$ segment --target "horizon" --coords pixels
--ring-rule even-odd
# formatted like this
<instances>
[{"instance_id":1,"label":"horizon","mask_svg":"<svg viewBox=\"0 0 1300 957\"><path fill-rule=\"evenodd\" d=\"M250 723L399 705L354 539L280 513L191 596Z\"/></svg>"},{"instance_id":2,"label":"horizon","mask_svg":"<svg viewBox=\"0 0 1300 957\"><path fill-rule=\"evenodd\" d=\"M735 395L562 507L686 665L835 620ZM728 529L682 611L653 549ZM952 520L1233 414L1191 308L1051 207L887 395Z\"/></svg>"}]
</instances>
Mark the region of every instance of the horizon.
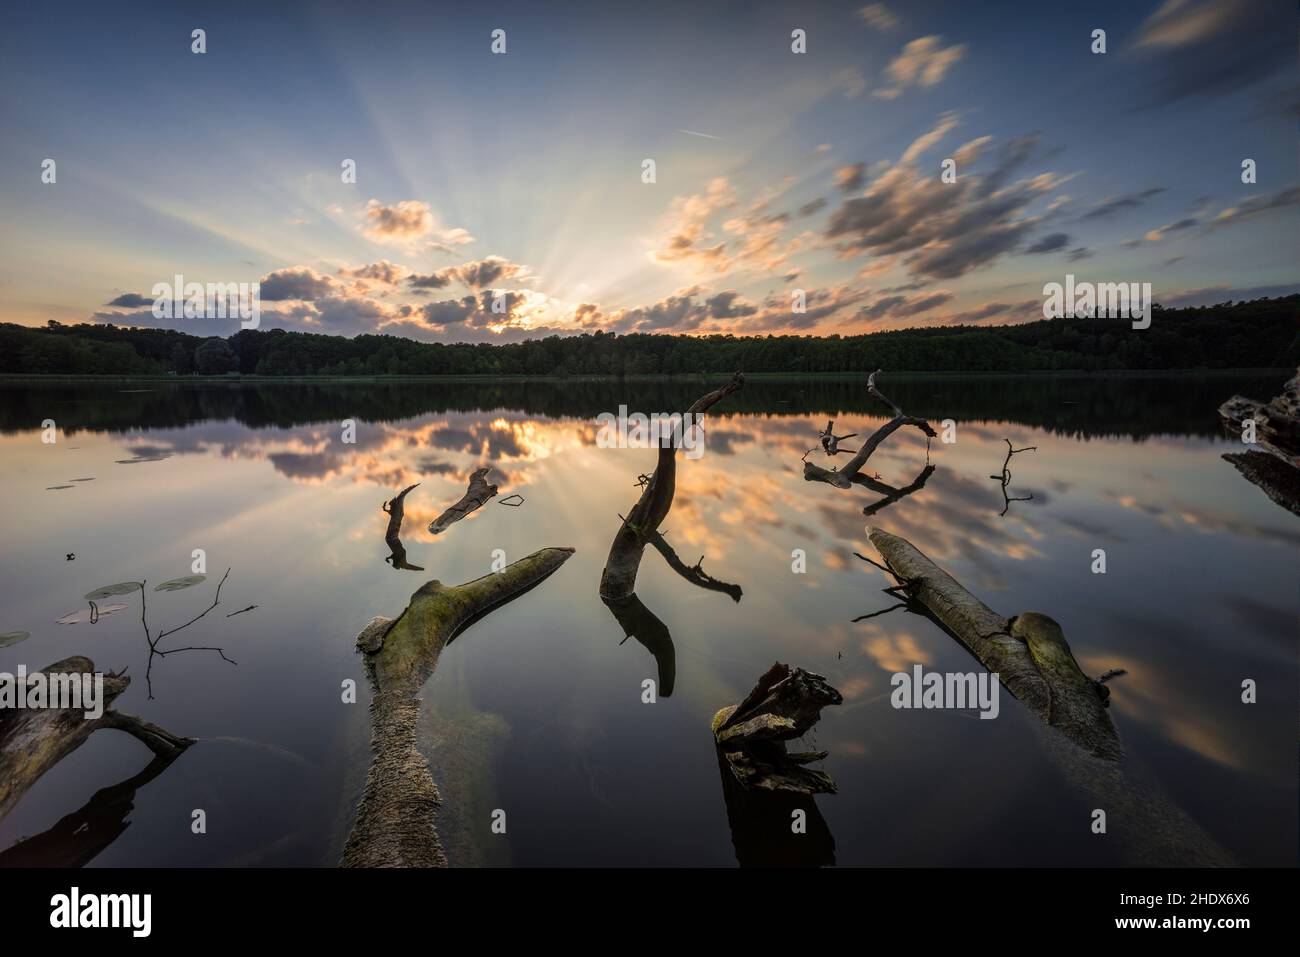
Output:
<instances>
[{"instance_id":1,"label":"horizon","mask_svg":"<svg viewBox=\"0 0 1300 957\"><path fill-rule=\"evenodd\" d=\"M1151 282L1154 300L1167 309L1295 294L1295 108L1294 9L1257 0L1167 0L1075 10L945 4L822 3L792 11L761 3L740 22L728 8L609 11L592 4L545 12L505 3L492 13L404 11L399 30L388 6L179 11L162 6L119 40L113 12L78 3L75 15L24 9L3 41L7 175L0 185L9 252L0 266L0 322L159 326L206 337L239 331L229 319L154 319L149 290L179 273L189 282L261 283L261 328L350 336L371 332L434 342L504 343L580 332L842 336L934 326L1019 324L1041 318L1043 286L1071 274L1095 282ZM159 140L159 122L200 132ZM805 31L806 53L792 53L791 30ZM191 53L193 29L204 29L205 53ZM494 29L506 30L504 54L491 52ZM1106 53L1091 51L1096 28L1106 30ZM44 160L56 161L54 182L43 182ZM945 159L955 162L953 182L941 180ZM791 308L794 291L804 290L805 311ZM1247 158L1256 181L1242 182Z\"/></svg>"}]
</instances>

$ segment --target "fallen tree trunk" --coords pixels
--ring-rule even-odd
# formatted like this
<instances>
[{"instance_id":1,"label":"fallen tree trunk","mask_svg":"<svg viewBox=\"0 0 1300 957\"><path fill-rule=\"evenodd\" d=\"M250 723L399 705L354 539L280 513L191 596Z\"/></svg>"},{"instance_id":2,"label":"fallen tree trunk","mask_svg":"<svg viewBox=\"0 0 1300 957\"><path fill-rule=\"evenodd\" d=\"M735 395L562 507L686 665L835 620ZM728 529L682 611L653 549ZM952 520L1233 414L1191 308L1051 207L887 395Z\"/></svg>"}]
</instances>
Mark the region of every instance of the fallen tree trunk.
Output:
<instances>
[{"instance_id":1,"label":"fallen tree trunk","mask_svg":"<svg viewBox=\"0 0 1300 957\"><path fill-rule=\"evenodd\" d=\"M129 676L109 672L103 675L102 714L97 718L85 718L84 709L64 708L7 708L0 712L0 820L9 813L25 793L43 774L84 743L94 731L105 728L121 730L140 740L155 754L171 762L194 743L196 739L178 737L140 718L111 710L111 704L130 684ZM73 656L45 667L39 673L46 675L89 675L95 672L93 661L83 656Z\"/></svg>"},{"instance_id":2,"label":"fallen tree trunk","mask_svg":"<svg viewBox=\"0 0 1300 957\"><path fill-rule=\"evenodd\" d=\"M491 467L483 467L474 471L470 477L467 490L460 500L446 510L428 526L428 531L433 534L439 534L480 507L497 494L497 486L486 482L486 475L491 471Z\"/></svg>"},{"instance_id":3,"label":"fallen tree trunk","mask_svg":"<svg viewBox=\"0 0 1300 957\"><path fill-rule=\"evenodd\" d=\"M443 647L473 622L527 592L555 572L574 552L572 548L543 548L497 572L458 586L447 586L434 579L414 592L407 607L395 621L376 617L357 637L357 648L364 653L366 670L371 686L372 759L353 827L342 854L342 867L418 867L445 866L447 862L436 829L436 812L441 800L426 761L417 749L416 730L420 704L417 693L434 670Z\"/></svg>"},{"instance_id":4,"label":"fallen tree trunk","mask_svg":"<svg viewBox=\"0 0 1300 957\"><path fill-rule=\"evenodd\" d=\"M1118 735L1104 704L1108 689L1082 674L1058 624L1045 615L1029 611L1008 620L990 609L906 540L873 526L868 532L871 541L908 597L922 605L947 629L1034 714L1097 757L1116 761L1123 755Z\"/></svg>"},{"instance_id":5,"label":"fallen tree trunk","mask_svg":"<svg viewBox=\"0 0 1300 957\"><path fill-rule=\"evenodd\" d=\"M666 446L661 441L657 467L646 483L641 496L623 521L611 546L600 582L600 595L608 600L625 598L633 593L640 562L645 547L670 510L675 491L676 449L670 440ZM745 377L738 371L727 384L697 399L686 412L693 416L700 416L722 399L743 387Z\"/></svg>"},{"instance_id":6,"label":"fallen tree trunk","mask_svg":"<svg viewBox=\"0 0 1300 957\"><path fill-rule=\"evenodd\" d=\"M895 404L877 390L874 378L882 371L878 369L869 376L867 386L869 394L888 405L895 412L895 417L880 427L863 445L841 470L828 470L805 460L804 465L804 477L806 481L820 481L847 490L854 482L867 461L884 439L903 426L915 426L929 438L933 438L937 434L925 419L907 415Z\"/></svg>"}]
</instances>

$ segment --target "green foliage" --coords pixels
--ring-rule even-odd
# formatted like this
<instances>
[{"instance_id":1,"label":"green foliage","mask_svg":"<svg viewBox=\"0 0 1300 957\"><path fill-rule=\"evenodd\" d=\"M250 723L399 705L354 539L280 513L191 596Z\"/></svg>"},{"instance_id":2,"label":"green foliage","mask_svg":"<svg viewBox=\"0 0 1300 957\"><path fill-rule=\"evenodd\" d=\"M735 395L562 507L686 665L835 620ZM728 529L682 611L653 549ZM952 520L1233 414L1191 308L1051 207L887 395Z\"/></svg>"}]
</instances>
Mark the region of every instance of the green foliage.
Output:
<instances>
[{"instance_id":1,"label":"green foliage","mask_svg":"<svg viewBox=\"0 0 1300 957\"><path fill-rule=\"evenodd\" d=\"M617 375L705 373L841 373L883 368L892 372L959 372L1084 371L1286 367L1300 362L1296 325L1300 294L1283 298L1182 309L1154 307L1151 327L1135 331L1127 320L1059 319L1000 326L932 326L853 336L689 336L595 333L498 345L425 343L389 335L363 335L352 338L279 330L241 330L227 339L202 339L177 331L89 324L70 326L52 322L42 329L0 323L0 373L111 374L223 374L228 371L262 376Z\"/></svg>"}]
</instances>

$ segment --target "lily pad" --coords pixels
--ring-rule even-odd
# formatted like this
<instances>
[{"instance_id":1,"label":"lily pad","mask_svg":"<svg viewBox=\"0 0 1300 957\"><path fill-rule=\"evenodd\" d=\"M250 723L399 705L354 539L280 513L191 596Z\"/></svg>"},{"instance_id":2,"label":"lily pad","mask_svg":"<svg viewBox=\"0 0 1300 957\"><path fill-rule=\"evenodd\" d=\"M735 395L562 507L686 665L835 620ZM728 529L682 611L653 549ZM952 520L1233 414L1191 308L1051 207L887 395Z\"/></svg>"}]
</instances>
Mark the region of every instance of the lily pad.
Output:
<instances>
[{"instance_id":1,"label":"lily pad","mask_svg":"<svg viewBox=\"0 0 1300 957\"><path fill-rule=\"evenodd\" d=\"M55 623L61 625L74 625L91 620L92 614L90 608L68 613L56 620ZM121 610L125 610L129 606L121 603L102 605L97 605L97 619L101 619Z\"/></svg>"},{"instance_id":2,"label":"lily pad","mask_svg":"<svg viewBox=\"0 0 1300 957\"><path fill-rule=\"evenodd\" d=\"M30 637L30 633L25 631L12 631L8 632L0 633L0 648L7 647L23 641Z\"/></svg>"},{"instance_id":3,"label":"lily pad","mask_svg":"<svg viewBox=\"0 0 1300 957\"><path fill-rule=\"evenodd\" d=\"M129 594L141 589L143 583L137 582L122 582L116 584L100 587L84 595L85 600L95 601L114 596Z\"/></svg>"},{"instance_id":4,"label":"lily pad","mask_svg":"<svg viewBox=\"0 0 1300 957\"><path fill-rule=\"evenodd\" d=\"M192 575L163 582L155 586L155 591L176 591L184 589L200 583L206 580L206 575Z\"/></svg>"}]
</instances>

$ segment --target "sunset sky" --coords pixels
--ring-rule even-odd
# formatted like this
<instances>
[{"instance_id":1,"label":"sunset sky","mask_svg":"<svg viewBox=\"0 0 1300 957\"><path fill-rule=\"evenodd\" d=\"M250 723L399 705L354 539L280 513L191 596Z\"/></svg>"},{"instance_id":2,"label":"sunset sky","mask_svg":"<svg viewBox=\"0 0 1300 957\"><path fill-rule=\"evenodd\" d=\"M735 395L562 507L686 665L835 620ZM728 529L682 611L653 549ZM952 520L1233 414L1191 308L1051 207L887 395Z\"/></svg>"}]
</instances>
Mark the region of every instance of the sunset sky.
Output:
<instances>
[{"instance_id":1,"label":"sunset sky","mask_svg":"<svg viewBox=\"0 0 1300 957\"><path fill-rule=\"evenodd\" d=\"M262 282L262 326L349 335L379 331L434 341L497 341L576 331L848 334L902 326L1027 321L1041 316L1042 286L1071 272L1083 281L1147 281L1165 306L1297 291L1297 21L1295 3L1278 0L1122 0L1110 3L603 3L385 4L63 4L11 9L1 40L0 321L161 324L205 335L237 332L234 320L152 318L150 287L179 273L192 282ZM190 53L194 28L206 30L207 53ZM506 30L506 54L489 51L493 29ZM1257 183L1241 183L1244 158L1257 161ZM488 308L495 291L509 292L505 316ZM791 52L793 29L806 30L807 53ZM956 160L956 183L940 182L941 162ZM44 159L57 161L57 183L41 182ZM340 181L343 160L356 160L356 184ZM1106 30L1107 53L1090 52L1096 28ZM793 289L806 290L807 312L791 311ZM656 182L642 182L643 159L655 160Z\"/></svg>"}]
</instances>

